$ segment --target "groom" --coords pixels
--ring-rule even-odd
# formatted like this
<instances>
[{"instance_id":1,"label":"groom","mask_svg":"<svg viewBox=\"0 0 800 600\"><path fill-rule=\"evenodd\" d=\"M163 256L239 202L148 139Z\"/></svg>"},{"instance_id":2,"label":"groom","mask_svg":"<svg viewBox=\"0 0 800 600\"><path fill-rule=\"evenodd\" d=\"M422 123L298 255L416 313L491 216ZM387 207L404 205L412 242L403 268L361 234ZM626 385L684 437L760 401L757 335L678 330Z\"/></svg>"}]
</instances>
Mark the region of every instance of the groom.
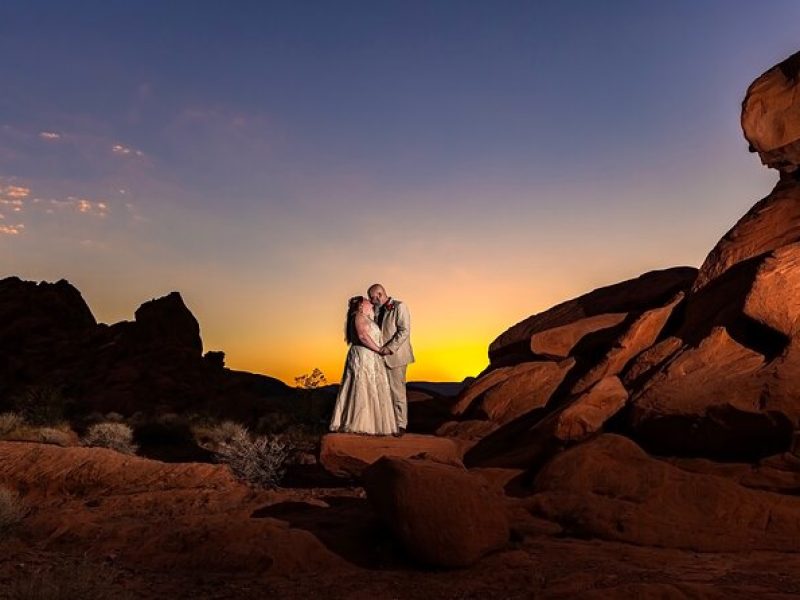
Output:
<instances>
[{"instance_id":1,"label":"groom","mask_svg":"<svg viewBox=\"0 0 800 600\"><path fill-rule=\"evenodd\" d=\"M407 306L403 302L393 299L387 295L383 286L379 284L374 284L368 288L367 294L375 309L377 323L381 328L385 342L381 351L387 370L391 391L393 406L399 430L396 436L402 436L406 431L407 423L406 373L407 365L414 362L414 357L410 341L410 314Z\"/></svg>"}]
</instances>

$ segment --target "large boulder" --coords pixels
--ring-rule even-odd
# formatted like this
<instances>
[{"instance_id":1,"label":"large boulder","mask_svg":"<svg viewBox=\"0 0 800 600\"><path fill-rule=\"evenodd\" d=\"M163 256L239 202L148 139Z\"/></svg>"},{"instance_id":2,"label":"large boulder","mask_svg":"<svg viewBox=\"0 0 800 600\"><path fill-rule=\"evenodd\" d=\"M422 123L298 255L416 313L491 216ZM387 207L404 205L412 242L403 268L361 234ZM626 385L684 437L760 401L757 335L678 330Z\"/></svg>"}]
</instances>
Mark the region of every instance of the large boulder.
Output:
<instances>
[{"instance_id":1,"label":"large boulder","mask_svg":"<svg viewBox=\"0 0 800 600\"><path fill-rule=\"evenodd\" d=\"M445 437L407 433L400 437L388 436L375 436L341 433L329 433L322 437L320 451L320 461L325 470L338 477L359 477L368 466L385 456L407 458L415 456L424 456L433 461L460 466L462 451L454 441Z\"/></svg>"},{"instance_id":2,"label":"large boulder","mask_svg":"<svg viewBox=\"0 0 800 600\"><path fill-rule=\"evenodd\" d=\"M459 393L455 402L451 408L451 412L455 415L462 415L471 407L473 403L490 389L496 385L506 380L513 372L511 367L502 367L490 371L483 375L475 379Z\"/></svg>"},{"instance_id":3,"label":"large boulder","mask_svg":"<svg viewBox=\"0 0 800 600\"><path fill-rule=\"evenodd\" d=\"M739 263L693 294L686 303L682 322L676 333L681 348L663 354L661 365L651 367L649 374L638 377L632 399L631 422L637 437L649 450L660 453L695 454L720 458L756 458L787 449L792 429L800 428L800 301L800 243L794 243ZM630 367L641 370L641 361L637 358ZM634 379L626 372L625 380L632 384Z\"/></svg>"},{"instance_id":4,"label":"large boulder","mask_svg":"<svg viewBox=\"0 0 800 600\"><path fill-rule=\"evenodd\" d=\"M552 427L552 435L557 439L564 442L575 442L583 440L600 430L606 422L624 407L628 397L628 393L617 376L608 376L599 381L586 391L580 394L563 409L554 415Z\"/></svg>"},{"instance_id":5,"label":"large boulder","mask_svg":"<svg viewBox=\"0 0 800 600\"><path fill-rule=\"evenodd\" d=\"M664 306L646 311L633 320L614 341L609 349L602 358L587 371L572 387L572 393L582 393L599 381L604 378L618 375L631 359L652 346L658 338L675 308L684 299L684 293L680 292L677 296Z\"/></svg>"},{"instance_id":6,"label":"large boulder","mask_svg":"<svg viewBox=\"0 0 800 600\"><path fill-rule=\"evenodd\" d=\"M643 311L663 305L677 293L688 289L694 281L697 270L690 267L678 267L669 269L649 272L630 280L600 288L577 298L564 302L541 313L531 316L508 329L492 342L489 349L489 359L495 367L535 359L531 346L532 337L536 334L595 316Z\"/></svg>"},{"instance_id":7,"label":"large boulder","mask_svg":"<svg viewBox=\"0 0 800 600\"><path fill-rule=\"evenodd\" d=\"M567 397L556 406L528 415L489 434L475 444L465 453L464 460L469 467L535 469L552 456L567 447L590 437L603 429L605 423L624 407L628 398L628 393L617 376L603 378L583 393Z\"/></svg>"},{"instance_id":8,"label":"large boulder","mask_svg":"<svg viewBox=\"0 0 800 600\"><path fill-rule=\"evenodd\" d=\"M627 313L611 313L596 315L577 320L573 322L532 334L530 342L531 350L534 355L549 358L563 358L568 357L578 343L589 334L614 328L625 320Z\"/></svg>"},{"instance_id":9,"label":"large boulder","mask_svg":"<svg viewBox=\"0 0 800 600\"><path fill-rule=\"evenodd\" d=\"M769 492L747 489L726 478L689 472L650 457L628 438L606 434L571 449L557 456L538 473L534 486L536 493L530 507L535 514L558 522L571 534L652 546L682 548L705 552L733 552L764 550L800 552L800 499Z\"/></svg>"},{"instance_id":10,"label":"large boulder","mask_svg":"<svg viewBox=\"0 0 800 600\"><path fill-rule=\"evenodd\" d=\"M472 447L485 437L497 429L500 426L494 422L482 419L469 419L458 421L448 421L440 425L435 432L436 435L446 437L450 439L455 443L459 450L459 454L462 456Z\"/></svg>"},{"instance_id":11,"label":"large boulder","mask_svg":"<svg viewBox=\"0 0 800 600\"><path fill-rule=\"evenodd\" d=\"M769 195L754 205L718 242L703 262L693 287L697 291L738 263L800 240L800 183L795 176L783 176Z\"/></svg>"},{"instance_id":12,"label":"large boulder","mask_svg":"<svg viewBox=\"0 0 800 600\"><path fill-rule=\"evenodd\" d=\"M626 388L632 390L640 389L643 381L650 376L671 357L681 350L684 346L684 341L675 336L668 336L640 353L627 365L622 374L622 381Z\"/></svg>"},{"instance_id":13,"label":"large boulder","mask_svg":"<svg viewBox=\"0 0 800 600\"><path fill-rule=\"evenodd\" d=\"M785 347L789 338L797 333L800 323L800 299L797 294L800 290L800 242L786 245L737 264L701 290L695 292L686 306L685 316L678 334L681 338L692 341L700 339L714 326L723 325L736 331L741 336L751 338L754 345L758 346L770 343L778 344L773 350L765 348L763 352L768 355L778 353ZM757 336L746 331L755 327L759 329Z\"/></svg>"},{"instance_id":14,"label":"large boulder","mask_svg":"<svg viewBox=\"0 0 800 600\"><path fill-rule=\"evenodd\" d=\"M642 390L632 400L631 423L639 438L651 451L673 454L699 454L723 457L726 451L742 451L754 445L758 446L772 439L779 440L783 423L761 413L761 397L762 385L757 376L758 372L764 365L764 356L734 341L723 327L718 327L695 348L688 346L647 382ZM745 443L744 435L751 438Z\"/></svg>"},{"instance_id":15,"label":"large boulder","mask_svg":"<svg viewBox=\"0 0 800 600\"><path fill-rule=\"evenodd\" d=\"M471 565L488 552L502 548L507 544L509 537L508 517L501 497L490 492L484 479L461 468L424 460L412 460L386 457L378 461L364 473L364 483L368 498L379 516L403 545L410 556L428 565L443 567L463 567Z\"/></svg>"},{"instance_id":16,"label":"large boulder","mask_svg":"<svg viewBox=\"0 0 800 600\"><path fill-rule=\"evenodd\" d=\"M751 150L758 152L763 164L787 172L795 171L800 163L800 91L800 51L767 71L756 79L749 87L742 105L741 123L745 136L750 144Z\"/></svg>"},{"instance_id":17,"label":"large boulder","mask_svg":"<svg viewBox=\"0 0 800 600\"><path fill-rule=\"evenodd\" d=\"M476 409L477 414L499 424L504 424L526 413L545 406L566 375L576 362L571 358L557 362L545 361L526 362L512 368L505 380L487 391Z\"/></svg>"}]
</instances>

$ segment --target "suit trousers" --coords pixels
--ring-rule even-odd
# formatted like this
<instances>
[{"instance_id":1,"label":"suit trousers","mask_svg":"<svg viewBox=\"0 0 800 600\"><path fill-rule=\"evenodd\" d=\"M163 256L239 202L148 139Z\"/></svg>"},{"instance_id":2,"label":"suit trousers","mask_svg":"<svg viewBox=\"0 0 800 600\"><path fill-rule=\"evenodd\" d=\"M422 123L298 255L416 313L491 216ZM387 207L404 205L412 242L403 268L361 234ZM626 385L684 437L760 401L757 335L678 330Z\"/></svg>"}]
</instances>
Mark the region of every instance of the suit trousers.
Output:
<instances>
[{"instance_id":1,"label":"suit trousers","mask_svg":"<svg viewBox=\"0 0 800 600\"><path fill-rule=\"evenodd\" d=\"M406 385L406 377L407 365L402 365L397 367L391 368L387 367L387 370L391 393L392 401L397 424L399 428L407 428L407 408Z\"/></svg>"}]
</instances>

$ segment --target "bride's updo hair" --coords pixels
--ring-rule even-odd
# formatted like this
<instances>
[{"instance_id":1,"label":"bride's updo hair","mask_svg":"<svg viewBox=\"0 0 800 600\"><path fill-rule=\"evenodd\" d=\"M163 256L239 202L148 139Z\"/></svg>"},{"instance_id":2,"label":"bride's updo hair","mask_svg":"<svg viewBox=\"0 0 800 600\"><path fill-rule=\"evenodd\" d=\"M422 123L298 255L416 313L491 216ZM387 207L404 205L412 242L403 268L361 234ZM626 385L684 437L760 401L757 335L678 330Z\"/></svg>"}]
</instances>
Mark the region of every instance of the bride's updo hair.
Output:
<instances>
[{"instance_id":1,"label":"bride's updo hair","mask_svg":"<svg viewBox=\"0 0 800 600\"><path fill-rule=\"evenodd\" d=\"M355 327L355 319L360 310L361 304L366 298L362 296L353 296L348 302L348 307L345 325L345 341L349 344L355 344L358 340L358 336Z\"/></svg>"}]
</instances>

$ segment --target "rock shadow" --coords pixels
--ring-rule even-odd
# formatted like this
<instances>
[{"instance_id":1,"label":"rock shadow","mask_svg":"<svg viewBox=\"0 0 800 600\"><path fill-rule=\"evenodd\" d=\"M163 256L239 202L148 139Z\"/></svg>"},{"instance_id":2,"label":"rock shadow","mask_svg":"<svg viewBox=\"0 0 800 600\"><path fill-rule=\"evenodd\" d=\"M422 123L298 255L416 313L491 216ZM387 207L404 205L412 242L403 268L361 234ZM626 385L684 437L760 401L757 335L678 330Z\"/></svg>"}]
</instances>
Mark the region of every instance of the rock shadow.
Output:
<instances>
[{"instance_id":1,"label":"rock shadow","mask_svg":"<svg viewBox=\"0 0 800 600\"><path fill-rule=\"evenodd\" d=\"M297 489L328 488L340 488L351 483L346 479L335 476L325 470L321 464L318 463L314 464L292 464L288 466L285 474L281 482L282 487Z\"/></svg>"},{"instance_id":2,"label":"rock shadow","mask_svg":"<svg viewBox=\"0 0 800 600\"><path fill-rule=\"evenodd\" d=\"M335 496L325 496L321 498L328 506L321 506L299 501L291 501L281 502L257 509L251 514L251 518L275 518L286 522L293 528L302 529L312 534L332 552L360 567L371 570L410 570L414 568L386 527L374 513L367 499L362 498Z\"/></svg>"}]
</instances>

